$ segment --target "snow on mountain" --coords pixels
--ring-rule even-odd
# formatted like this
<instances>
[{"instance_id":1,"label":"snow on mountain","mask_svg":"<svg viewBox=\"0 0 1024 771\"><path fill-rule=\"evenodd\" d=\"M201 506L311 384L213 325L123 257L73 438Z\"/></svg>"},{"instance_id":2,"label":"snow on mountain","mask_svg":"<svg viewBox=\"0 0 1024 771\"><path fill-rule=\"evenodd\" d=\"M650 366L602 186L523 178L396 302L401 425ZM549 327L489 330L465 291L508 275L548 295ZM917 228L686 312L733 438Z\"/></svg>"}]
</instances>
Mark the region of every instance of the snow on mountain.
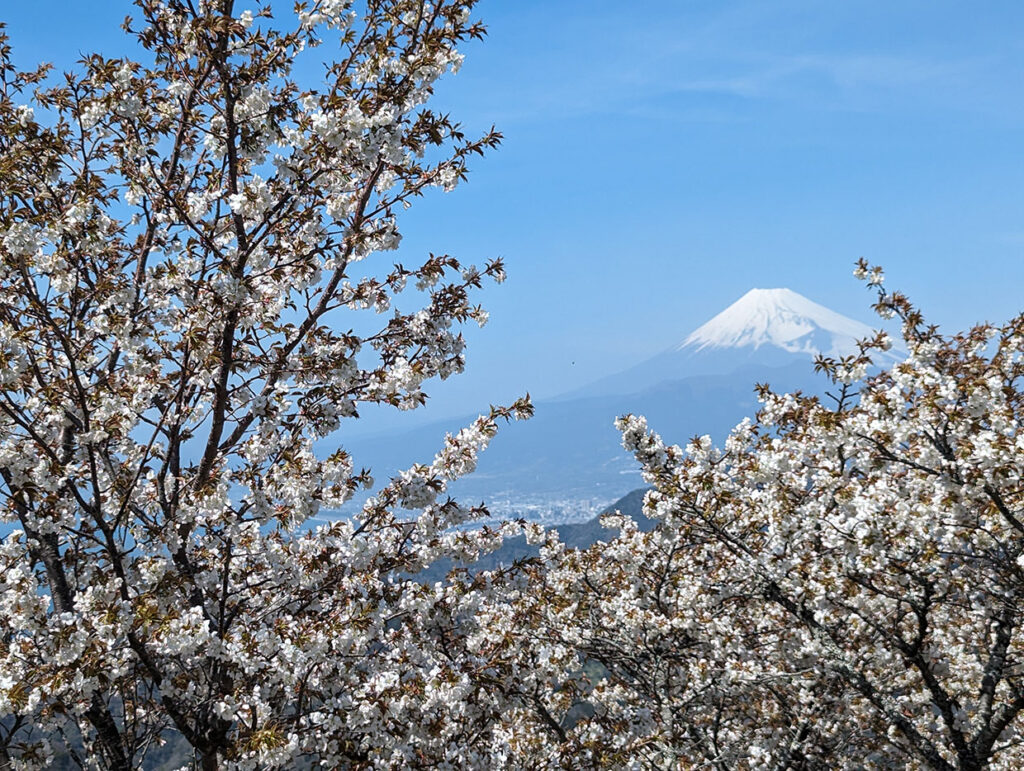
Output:
<instances>
[{"instance_id":1,"label":"snow on mountain","mask_svg":"<svg viewBox=\"0 0 1024 771\"><path fill-rule=\"evenodd\" d=\"M631 368L605 378L565 396L571 397L629 393L668 380L675 380L696 375L727 374L742 368L784 367L802 359L809 361L819 355L835 357L853 354L857 351L857 341L874 335L870 326L837 313L789 289L752 289L731 305L695 330L676 346ZM876 356L876 362L884 367L893 364L904 358L905 351L895 349Z\"/></svg>"},{"instance_id":2,"label":"snow on mountain","mask_svg":"<svg viewBox=\"0 0 1024 771\"><path fill-rule=\"evenodd\" d=\"M730 306L694 331L676 347L677 352L691 350L696 353L709 348L759 348L764 345L772 345L792 353L815 355L841 356L856 353L856 341L874 335L871 327L830 310L789 289L755 289L750 290Z\"/></svg>"}]
</instances>

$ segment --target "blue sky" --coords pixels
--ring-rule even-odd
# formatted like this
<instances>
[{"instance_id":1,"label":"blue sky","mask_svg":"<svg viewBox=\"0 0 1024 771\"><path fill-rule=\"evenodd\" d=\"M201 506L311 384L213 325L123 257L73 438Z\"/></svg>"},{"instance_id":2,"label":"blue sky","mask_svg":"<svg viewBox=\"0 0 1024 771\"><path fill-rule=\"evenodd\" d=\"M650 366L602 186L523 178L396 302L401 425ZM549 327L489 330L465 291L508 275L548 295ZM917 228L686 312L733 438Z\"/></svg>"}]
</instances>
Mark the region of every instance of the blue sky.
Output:
<instances>
[{"instance_id":1,"label":"blue sky","mask_svg":"<svg viewBox=\"0 0 1024 771\"><path fill-rule=\"evenodd\" d=\"M408 264L427 251L445 251L471 262L502 255L508 263L509 281L480 295L492 318L487 328L470 333L468 373L434 387L430 417L477 410L528 391L544 398L639 362L672 344L751 288L785 286L869 324L868 295L850 274L857 256L886 265L890 285L906 290L931 319L951 331L982 319L1002 320L1024 309L1024 100L1024 4L1017 2L875 1L670 1L482 0L477 13L490 27L486 42L467 46L465 68L440 86L437 103L475 130L495 124L507 137L502 149L474 165L468 184L449 196L432 196L408 213L400 259ZM131 49L116 25L133 9L122 0L4 3L0 15L7 22L19 64L48 60L63 68L92 48L114 55Z\"/></svg>"}]
</instances>

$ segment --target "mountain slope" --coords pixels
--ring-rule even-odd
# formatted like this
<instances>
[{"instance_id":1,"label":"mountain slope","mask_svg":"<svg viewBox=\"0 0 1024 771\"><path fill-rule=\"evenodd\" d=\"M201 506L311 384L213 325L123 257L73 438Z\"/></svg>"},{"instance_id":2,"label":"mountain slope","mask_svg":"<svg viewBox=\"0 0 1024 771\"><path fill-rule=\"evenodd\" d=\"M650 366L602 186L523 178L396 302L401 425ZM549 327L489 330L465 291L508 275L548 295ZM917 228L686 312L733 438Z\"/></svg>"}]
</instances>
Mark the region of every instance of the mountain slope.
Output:
<instances>
[{"instance_id":1,"label":"mountain slope","mask_svg":"<svg viewBox=\"0 0 1024 771\"><path fill-rule=\"evenodd\" d=\"M696 435L709 434L719 443L736 423L758 411L754 383L767 382L776 391L824 392L828 380L814 373L812 360L818 353L838 357L855 351L857 340L872 335L872 329L785 289L753 289L663 354L573 395L538 402L533 420L504 426L481 458L476 472L452 485L451 494L466 502L486 501L495 515L524 517L550 523L586 521L610 502L643 484L637 464L622 448L613 420L624 413L642 414L668 442L683 444ZM416 463L429 463L447 432L455 432L476 417L469 415L412 430L350 440L346 445L359 465L368 466L381 481ZM890 364L901 356L898 351L881 363Z\"/></svg>"},{"instance_id":2,"label":"mountain slope","mask_svg":"<svg viewBox=\"0 0 1024 771\"><path fill-rule=\"evenodd\" d=\"M661 383L631 394L537 402L535 416L528 421L504 425L480 459L476 472L452 485L452 494L467 502L486 501L494 512L560 523L588 519L607 504L643 484L636 461L621 447L621 436L612 423L617 416L627 413L644 414L652 427L671 442L683 444L696 435L708 433L719 443L735 424L758 409L754 383L767 380L777 391L814 390L824 383L805 362L779 368L752 368L728 375L705 375ZM371 467L375 477L382 480L416 462L428 462L440 446L445 432L455 432L475 416L465 416L405 432L350 441L347 446L358 464Z\"/></svg>"},{"instance_id":3,"label":"mountain slope","mask_svg":"<svg viewBox=\"0 0 1024 771\"><path fill-rule=\"evenodd\" d=\"M752 289L727 308L689 334L683 341L658 355L624 371L614 374L567 395L571 398L631 392L651 383L703 374L728 374L743 368L780 366L799 360L809 362L819 355L835 357L857 353L857 341L874 335L874 330L869 326L835 312L789 289ZM902 359L906 352L894 350L878 357L878 365L888 366Z\"/></svg>"}]
</instances>

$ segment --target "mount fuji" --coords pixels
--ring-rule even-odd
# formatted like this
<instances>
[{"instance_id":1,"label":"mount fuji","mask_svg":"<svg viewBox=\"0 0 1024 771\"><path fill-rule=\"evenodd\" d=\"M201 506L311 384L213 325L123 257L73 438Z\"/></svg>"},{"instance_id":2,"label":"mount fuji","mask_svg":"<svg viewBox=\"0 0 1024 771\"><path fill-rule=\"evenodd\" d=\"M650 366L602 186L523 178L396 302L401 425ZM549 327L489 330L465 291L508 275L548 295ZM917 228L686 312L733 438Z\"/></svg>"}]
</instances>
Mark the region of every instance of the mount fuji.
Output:
<instances>
[{"instance_id":1,"label":"mount fuji","mask_svg":"<svg viewBox=\"0 0 1024 771\"><path fill-rule=\"evenodd\" d=\"M875 335L871 326L841 315L787 288L755 289L749 291L728 307L692 332L678 344L637 365L599 380L567 395L571 397L629 393L655 383L698 375L727 374L742 369L785 366L798 361L810 361L818 356L839 357L858 353L857 342ZM895 349L875 356L878 366L889 366L903 360L906 351Z\"/></svg>"},{"instance_id":2,"label":"mount fuji","mask_svg":"<svg viewBox=\"0 0 1024 771\"><path fill-rule=\"evenodd\" d=\"M663 353L572 393L537 402L534 419L502 427L474 473L453 485L453 494L465 500L486 501L494 514L518 516L554 523L585 520L611 502L643 484L636 463L622 449L620 436L613 426L614 418L625 413L643 414L667 441L681 444L705 432L719 443L736 423L758 411L753 384L766 381L777 391L824 392L829 382L815 373L811 362L816 355L841 356L856 352L857 340L874 336L870 326L836 313L788 289L753 289ZM465 416L411 430L352 441L349 449L359 464L368 464L381 479L417 462L429 462L446 431L456 431L476 416ZM901 359L904 352L893 349L876 362L886 367Z\"/></svg>"}]
</instances>

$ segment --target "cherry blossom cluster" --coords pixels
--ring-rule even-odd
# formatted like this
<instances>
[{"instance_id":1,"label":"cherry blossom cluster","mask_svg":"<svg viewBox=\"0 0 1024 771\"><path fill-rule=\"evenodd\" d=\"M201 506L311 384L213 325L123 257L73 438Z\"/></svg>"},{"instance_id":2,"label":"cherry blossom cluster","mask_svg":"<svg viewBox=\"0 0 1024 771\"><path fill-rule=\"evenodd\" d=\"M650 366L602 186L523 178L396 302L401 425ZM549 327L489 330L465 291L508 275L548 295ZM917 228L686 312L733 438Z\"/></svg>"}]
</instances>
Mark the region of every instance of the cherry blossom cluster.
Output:
<instances>
[{"instance_id":1,"label":"cherry blossom cluster","mask_svg":"<svg viewBox=\"0 0 1024 771\"><path fill-rule=\"evenodd\" d=\"M461 64L460 46L485 34L469 0L331 0L241 8L232 0L142 0L126 28L141 45L138 59L87 56L65 79L15 69L6 39L0 41L0 530L0 765L33 769L67 757L89 768L136 769L169 737L183 739L197 768L269 768L314 761L324 767L430 764L461 766L490 749L504 697L485 688L486 653L472 650L475 610L486 588L468 577L431 587L417 577L422 568L444 559L462 563L497 547L517 526L472 529L466 523L489 515L483 506L464 506L446 496L448 482L472 470L500 420L528 416L528 400L493 411L447 441L438 457L382 485L359 516L314 527L312 518L337 509L372 478L344 448L344 428L366 403L412 409L424 403L426 382L461 372L466 358L460 326L488 318L471 297L485 282L506 277L499 259L477 267L438 252L407 266L382 260L402 242L397 216L433 187L447 192L466 178L469 159L498 145L497 131L470 138L454 120L428 107L435 81ZM301 67L324 75L311 85L292 76Z\"/></svg>"},{"instance_id":2,"label":"cherry blossom cluster","mask_svg":"<svg viewBox=\"0 0 1024 771\"><path fill-rule=\"evenodd\" d=\"M645 533L629 517L607 517L608 541L579 552L549 547L521 595L500 613L521 620L517 640L523 654L508 666L534 667L538 700L554 718L550 724L534 709L533 734L557 767L784 769L828 768L1015 769L1024 765L1021 737L1024 701L1024 433L1024 317L946 337L929 325L903 295L883 290L883 271L861 263L856 273L878 292L877 311L900 320L909 358L885 372L871 366L871 352L889 347L886 335L863 341L860 355L817 362L834 386L827 399L760 389L761 413L737 426L721 449L704 436L682 448L665 444L639 416L625 416L618 421L626 448L634 453L650 486L643 509L657 526Z\"/></svg>"}]
</instances>

